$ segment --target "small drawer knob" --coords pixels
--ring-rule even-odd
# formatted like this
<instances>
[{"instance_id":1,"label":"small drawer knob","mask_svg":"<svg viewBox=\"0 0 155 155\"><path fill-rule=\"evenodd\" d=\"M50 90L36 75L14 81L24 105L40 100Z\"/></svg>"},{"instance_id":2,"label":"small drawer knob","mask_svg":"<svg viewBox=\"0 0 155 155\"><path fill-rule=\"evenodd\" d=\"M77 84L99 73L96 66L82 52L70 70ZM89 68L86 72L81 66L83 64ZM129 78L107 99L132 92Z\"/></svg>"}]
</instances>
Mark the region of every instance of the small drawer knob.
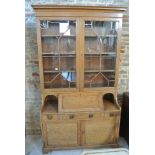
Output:
<instances>
[{"instance_id":1,"label":"small drawer knob","mask_svg":"<svg viewBox=\"0 0 155 155\"><path fill-rule=\"evenodd\" d=\"M114 113L110 113L109 115L110 117L114 117Z\"/></svg>"},{"instance_id":2,"label":"small drawer knob","mask_svg":"<svg viewBox=\"0 0 155 155\"><path fill-rule=\"evenodd\" d=\"M47 115L47 118L51 120L53 117L52 115Z\"/></svg>"},{"instance_id":3,"label":"small drawer knob","mask_svg":"<svg viewBox=\"0 0 155 155\"><path fill-rule=\"evenodd\" d=\"M93 114L89 114L89 118L93 118Z\"/></svg>"},{"instance_id":4,"label":"small drawer knob","mask_svg":"<svg viewBox=\"0 0 155 155\"><path fill-rule=\"evenodd\" d=\"M73 119L75 116L73 114L68 117L71 119Z\"/></svg>"}]
</instances>

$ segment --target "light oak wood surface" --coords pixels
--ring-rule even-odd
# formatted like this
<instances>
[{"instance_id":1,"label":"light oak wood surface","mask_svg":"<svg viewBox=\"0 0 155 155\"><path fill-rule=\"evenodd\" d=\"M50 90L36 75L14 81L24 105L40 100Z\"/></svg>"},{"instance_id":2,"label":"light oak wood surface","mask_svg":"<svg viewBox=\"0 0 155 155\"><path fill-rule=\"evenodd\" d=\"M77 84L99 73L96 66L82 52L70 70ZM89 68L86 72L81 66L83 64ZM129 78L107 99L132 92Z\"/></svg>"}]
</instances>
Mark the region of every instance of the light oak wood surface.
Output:
<instances>
[{"instance_id":1,"label":"light oak wood surface","mask_svg":"<svg viewBox=\"0 0 155 155\"><path fill-rule=\"evenodd\" d=\"M121 109L117 100L118 78L119 70L122 24L123 12L127 9L123 7L101 6L79 6L57 5L32 5L37 17L37 32L38 54L40 77L40 85L42 100L40 111L40 121L42 133L43 145L43 152L47 153L52 150L61 149L84 148L114 146L117 146L118 142L119 134L120 115ZM109 31L107 30L103 33L95 33L100 29L100 25L105 23L115 25L118 23L117 28L117 34L103 34ZM68 21L70 28L70 35L64 35L68 30L64 33L60 33L59 23L67 23ZM116 43L110 48L110 38L113 38L113 42L117 36ZM100 24L95 27L96 28L90 29L91 22ZM98 51L98 47L103 50L108 50L106 51ZM116 49L112 48L116 45ZM63 74L67 74L65 78Z\"/></svg>"}]
</instances>

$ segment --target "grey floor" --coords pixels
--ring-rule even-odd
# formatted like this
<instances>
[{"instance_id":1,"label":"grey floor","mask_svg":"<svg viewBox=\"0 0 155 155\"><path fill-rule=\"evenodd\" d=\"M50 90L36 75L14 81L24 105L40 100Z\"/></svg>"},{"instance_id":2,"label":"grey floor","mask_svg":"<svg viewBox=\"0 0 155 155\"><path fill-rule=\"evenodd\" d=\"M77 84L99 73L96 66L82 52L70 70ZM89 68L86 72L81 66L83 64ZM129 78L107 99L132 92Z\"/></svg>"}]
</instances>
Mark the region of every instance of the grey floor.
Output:
<instances>
[{"instance_id":1,"label":"grey floor","mask_svg":"<svg viewBox=\"0 0 155 155\"><path fill-rule=\"evenodd\" d=\"M42 143L41 136L37 135L27 135L25 141L25 154L28 155L43 155L42 152ZM79 155L85 150L89 150L87 149L77 149L75 150L69 150L55 151L49 152L48 155ZM124 138L121 137L119 141L120 146L123 148L129 149L128 148L128 146Z\"/></svg>"}]
</instances>

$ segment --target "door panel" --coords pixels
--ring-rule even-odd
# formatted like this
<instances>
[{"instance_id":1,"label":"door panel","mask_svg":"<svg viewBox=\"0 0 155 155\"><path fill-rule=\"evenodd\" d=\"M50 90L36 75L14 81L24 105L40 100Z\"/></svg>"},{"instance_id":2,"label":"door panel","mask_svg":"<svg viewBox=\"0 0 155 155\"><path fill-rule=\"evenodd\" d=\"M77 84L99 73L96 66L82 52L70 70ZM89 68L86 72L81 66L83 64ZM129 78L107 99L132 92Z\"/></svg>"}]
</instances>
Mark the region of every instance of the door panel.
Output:
<instances>
[{"instance_id":1,"label":"door panel","mask_svg":"<svg viewBox=\"0 0 155 155\"><path fill-rule=\"evenodd\" d=\"M85 20L84 23L84 74L84 88L93 88L114 87L115 83L115 73L116 63L117 43L118 39L119 21L112 20L110 21L93 19L91 20Z\"/></svg>"},{"instance_id":2,"label":"door panel","mask_svg":"<svg viewBox=\"0 0 155 155\"><path fill-rule=\"evenodd\" d=\"M107 144L114 143L115 123L114 119L102 119L104 120L94 121L83 121L82 128L83 131L82 140L83 145L102 145Z\"/></svg>"},{"instance_id":3,"label":"door panel","mask_svg":"<svg viewBox=\"0 0 155 155\"><path fill-rule=\"evenodd\" d=\"M77 66L77 62L80 60L77 60L77 45L78 41L77 36L77 20L72 19L60 20L54 20L50 19L52 20L41 20L40 23L41 46L42 47L41 56L43 64L43 70L44 88L46 89L67 88L74 88L78 87L77 80L78 82L77 71L78 73Z\"/></svg>"},{"instance_id":4,"label":"door panel","mask_svg":"<svg viewBox=\"0 0 155 155\"><path fill-rule=\"evenodd\" d=\"M78 129L76 120L75 122L64 122L58 121L60 122L56 122L50 123L49 122L46 124L47 138L47 145L52 146L59 146L57 147L64 146L77 146L78 144Z\"/></svg>"}]
</instances>

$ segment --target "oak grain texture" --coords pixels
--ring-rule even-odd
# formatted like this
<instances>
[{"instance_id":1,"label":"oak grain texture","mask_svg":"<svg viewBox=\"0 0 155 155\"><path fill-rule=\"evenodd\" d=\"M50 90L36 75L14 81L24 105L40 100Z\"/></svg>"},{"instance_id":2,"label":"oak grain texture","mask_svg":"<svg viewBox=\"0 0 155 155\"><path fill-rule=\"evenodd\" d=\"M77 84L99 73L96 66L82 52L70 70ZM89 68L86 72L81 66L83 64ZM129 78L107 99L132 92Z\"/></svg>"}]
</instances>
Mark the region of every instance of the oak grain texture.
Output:
<instances>
[{"instance_id":1,"label":"oak grain texture","mask_svg":"<svg viewBox=\"0 0 155 155\"><path fill-rule=\"evenodd\" d=\"M119 105L117 100L118 80L120 57L121 38L122 28L122 24L123 12L127 9L123 7L101 6L79 6L57 5L32 5L37 17L37 32L38 54L39 65L40 75L40 87L42 95L42 102L40 112L40 121L42 133L43 143L43 152L48 153L49 151L63 149L105 147L109 146L113 147L118 146L120 115L121 109ZM118 34L117 39L116 62L115 69L115 85L112 87L84 88L84 70L85 64L84 60L85 48L84 34L85 30L84 24L86 20L101 21L118 21L119 23ZM51 69L48 67L53 65L49 58L44 58L42 54L46 54L43 50L47 47L45 42L42 41L42 38L51 37L56 37L48 31L47 32L43 30L41 33L40 24L41 20L76 20L76 33L71 37L76 37L75 60L74 69L76 66L76 84L75 88L45 88L44 81L49 80L49 76L44 76L45 69ZM103 98L103 96L108 93L112 94L114 98L114 101L108 100ZM49 95L55 96L56 100L52 100L47 101L46 98ZM94 58L94 62L92 64L94 68L97 68L98 63L96 58ZM68 58L63 58L63 67L66 67ZM107 66L112 65L111 61L105 61ZM51 50L56 48L54 44L50 46ZM60 81L56 81L56 85L63 81L61 79ZM64 44L63 51L64 49L65 45Z\"/></svg>"}]
</instances>

